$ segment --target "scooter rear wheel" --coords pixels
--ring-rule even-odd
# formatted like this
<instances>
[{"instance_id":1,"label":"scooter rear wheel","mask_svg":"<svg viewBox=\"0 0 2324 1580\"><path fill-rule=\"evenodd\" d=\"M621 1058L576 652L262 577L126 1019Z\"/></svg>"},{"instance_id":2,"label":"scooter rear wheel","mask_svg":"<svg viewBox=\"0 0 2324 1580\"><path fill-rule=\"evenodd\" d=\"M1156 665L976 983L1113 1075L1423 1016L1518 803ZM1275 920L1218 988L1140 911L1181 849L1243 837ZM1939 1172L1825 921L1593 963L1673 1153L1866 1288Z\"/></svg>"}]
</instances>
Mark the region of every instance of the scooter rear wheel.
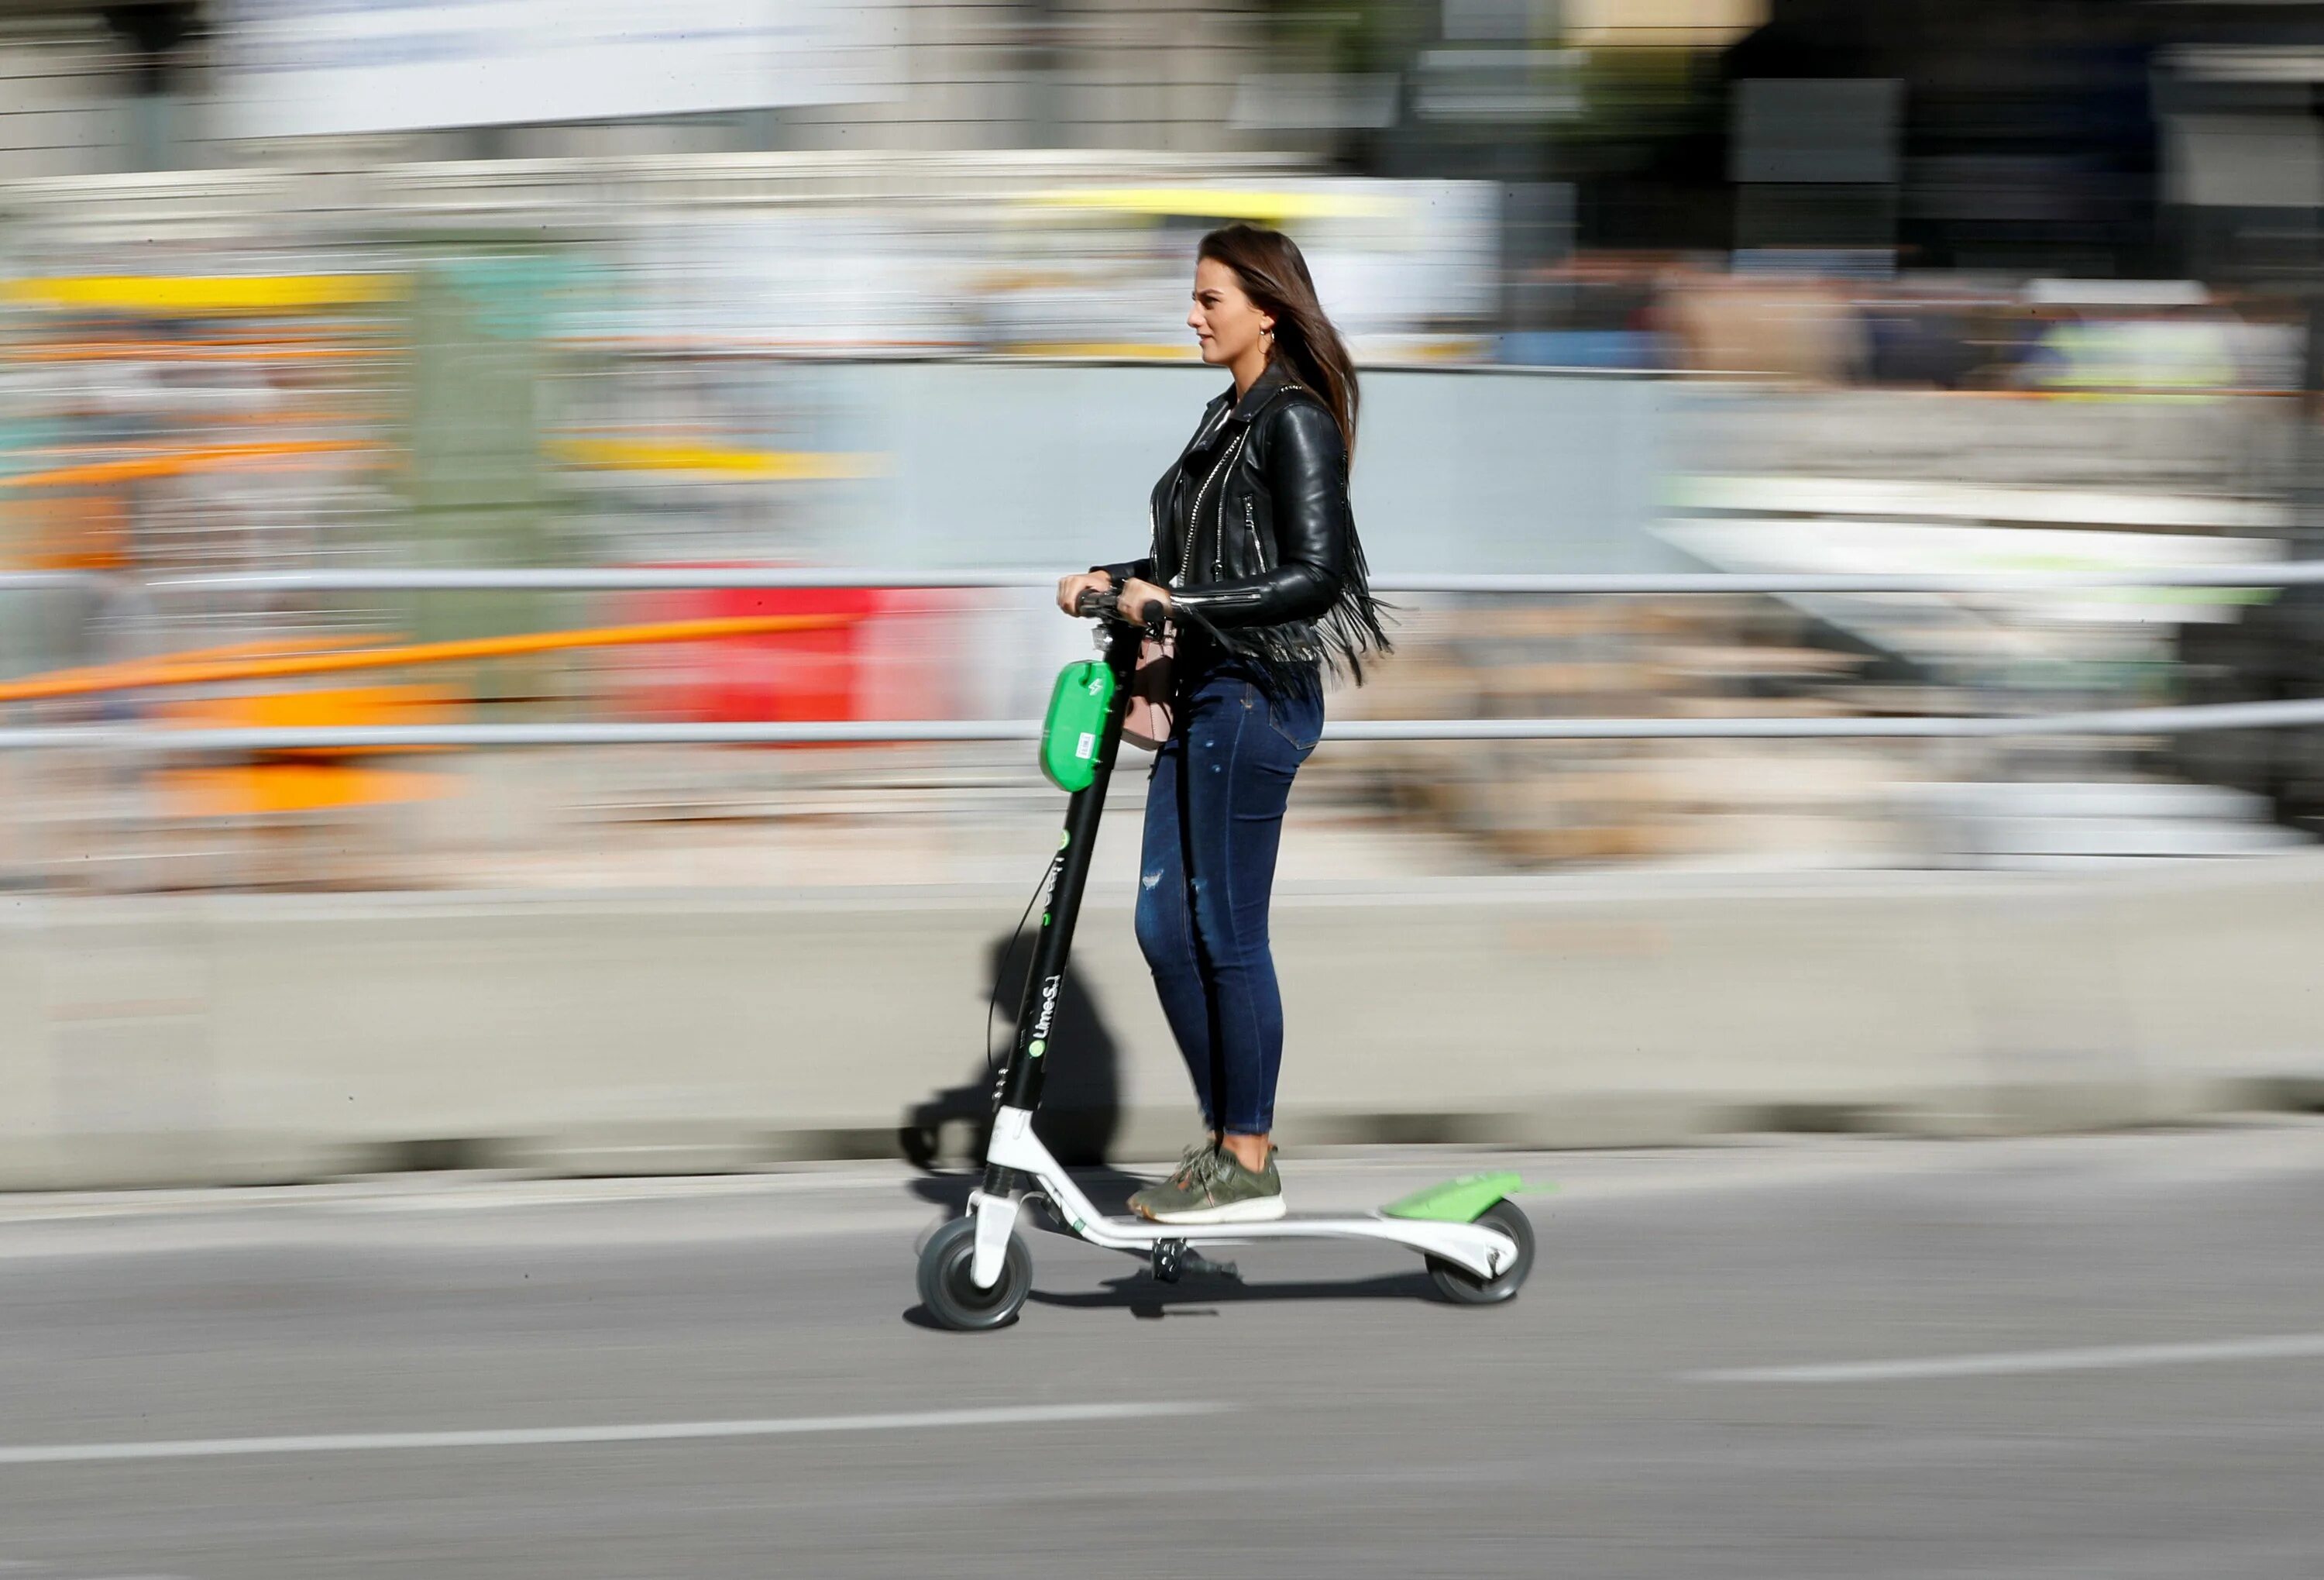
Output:
<instances>
[{"instance_id":1,"label":"scooter rear wheel","mask_svg":"<svg viewBox=\"0 0 2324 1580\"><path fill-rule=\"evenodd\" d=\"M1499 1276L1485 1280L1456 1263L1433 1255L1427 1259L1428 1270L1439 1292L1452 1303L1473 1306L1502 1303L1515 1297L1529 1273L1535 1257L1535 1243L1530 1224L1523 1210L1507 1199L1496 1203L1475 1221L1507 1234L1517 1243L1517 1257Z\"/></svg>"},{"instance_id":2,"label":"scooter rear wheel","mask_svg":"<svg viewBox=\"0 0 2324 1580\"><path fill-rule=\"evenodd\" d=\"M1030 1255L1021 1236L1012 1230L1001 1274L990 1289L978 1288L972 1276L975 1243L975 1221L972 1215L946 1223L929 1239L921 1254L918 1275L918 1292L928 1313L941 1326L956 1331L983 1331L1005 1326L1016 1317L1032 1285Z\"/></svg>"}]
</instances>

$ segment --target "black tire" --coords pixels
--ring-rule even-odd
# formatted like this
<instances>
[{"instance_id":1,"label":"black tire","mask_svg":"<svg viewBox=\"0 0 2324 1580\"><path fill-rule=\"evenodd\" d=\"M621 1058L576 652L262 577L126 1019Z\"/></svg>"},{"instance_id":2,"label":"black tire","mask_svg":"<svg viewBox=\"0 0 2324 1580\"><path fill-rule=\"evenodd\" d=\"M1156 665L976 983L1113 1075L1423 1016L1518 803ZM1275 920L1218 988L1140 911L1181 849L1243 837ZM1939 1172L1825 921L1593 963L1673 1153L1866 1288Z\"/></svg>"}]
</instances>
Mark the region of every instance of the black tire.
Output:
<instances>
[{"instance_id":1,"label":"black tire","mask_svg":"<svg viewBox=\"0 0 2324 1580\"><path fill-rule=\"evenodd\" d=\"M918 1292L930 1317L943 1327L962 1332L983 1331L1003 1326L1015 1319L1031 1288L1031 1260L1022 1237L1012 1230L1001 1276L990 1289L977 1288L971 1277L975 1239L975 1219L965 1217L946 1223L928 1240L920 1255L918 1276Z\"/></svg>"},{"instance_id":2,"label":"black tire","mask_svg":"<svg viewBox=\"0 0 2324 1580\"><path fill-rule=\"evenodd\" d=\"M1529 1273L1535 1257L1535 1242L1528 1218L1513 1202L1502 1199L1474 1221L1504 1233L1514 1240L1518 1250L1515 1261L1497 1277L1486 1280L1456 1263L1433 1256L1427 1259L1428 1271L1439 1292L1450 1302L1469 1307L1504 1303L1516 1296Z\"/></svg>"}]
</instances>

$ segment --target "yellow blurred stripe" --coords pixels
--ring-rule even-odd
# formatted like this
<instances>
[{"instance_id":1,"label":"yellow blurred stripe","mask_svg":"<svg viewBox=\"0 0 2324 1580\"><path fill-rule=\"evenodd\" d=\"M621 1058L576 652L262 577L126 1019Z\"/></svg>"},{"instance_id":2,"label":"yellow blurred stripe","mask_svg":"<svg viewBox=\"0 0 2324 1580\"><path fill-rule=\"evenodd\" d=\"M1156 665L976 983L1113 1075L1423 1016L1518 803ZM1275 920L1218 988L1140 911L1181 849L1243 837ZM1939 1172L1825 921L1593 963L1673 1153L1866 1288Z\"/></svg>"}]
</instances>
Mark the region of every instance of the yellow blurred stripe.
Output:
<instances>
[{"instance_id":1,"label":"yellow blurred stripe","mask_svg":"<svg viewBox=\"0 0 2324 1580\"><path fill-rule=\"evenodd\" d=\"M1370 195L1192 187L1065 188L1035 194L1026 201L1045 206L1151 216L1180 215L1278 223L1290 220L1338 217L1379 217L1394 214L1398 208L1395 200Z\"/></svg>"},{"instance_id":2,"label":"yellow blurred stripe","mask_svg":"<svg viewBox=\"0 0 2324 1580\"><path fill-rule=\"evenodd\" d=\"M40 363L65 363L105 361L262 361L265 362L381 358L396 354L385 346L303 345L273 345L210 338L173 343L163 341L94 341L14 348L9 355L19 361Z\"/></svg>"},{"instance_id":3,"label":"yellow blurred stripe","mask_svg":"<svg viewBox=\"0 0 2324 1580\"><path fill-rule=\"evenodd\" d=\"M825 480L856 478L872 475L881 458L873 453L759 451L685 442L613 439L567 440L553 447L559 456L581 467L605 470L700 472L773 480Z\"/></svg>"},{"instance_id":4,"label":"yellow blurred stripe","mask_svg":"<svg viewBox=\"0 0 2324 1580\"><path fill-rule=\"evenodd\" d=\"M316 310L372 304L401 294L405 279L392 273L262 276L97 276L21 278L0 283L0 297L37 305L111 311L207 314Z\"/></svg>"},{"instance_id":5,"label":"yellow blurred stripe","mask_svg":"<svg viewBox=\"0 0 2324 1580\"><path fill-rule=\"evenodd\" d=\"M1194 347L1139 342L1063 342L1059 343L1028 343L1006 347L1006 355L1030 357L1079 357L1171 361L1192 361L1198 356Z\"/></svg>"}]
</instances>

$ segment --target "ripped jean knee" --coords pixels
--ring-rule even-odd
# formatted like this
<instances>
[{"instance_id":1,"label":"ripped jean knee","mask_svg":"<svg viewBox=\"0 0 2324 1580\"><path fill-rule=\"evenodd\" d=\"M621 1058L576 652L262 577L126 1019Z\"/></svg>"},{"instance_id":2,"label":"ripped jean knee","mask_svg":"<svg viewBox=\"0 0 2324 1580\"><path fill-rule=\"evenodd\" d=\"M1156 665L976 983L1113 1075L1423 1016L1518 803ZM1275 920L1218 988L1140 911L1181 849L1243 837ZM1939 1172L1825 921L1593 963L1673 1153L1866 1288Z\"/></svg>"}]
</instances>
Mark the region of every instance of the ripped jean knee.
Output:
<instances>
[{"instance_id":1,"label":"ripped jean knee","mask_svg":"<svg viewBox=\"0 0 2324 1580\"><path fill-rule=\"evenodd\" d=\"M1150 866L1140 873L1140 886L1134 911L1134 929L1140 949L1149 966L1157 973L1192 971L1196 964L1191 957L1183 896L1164 887L1165 873Z\"/></svg>"}]
</instances>

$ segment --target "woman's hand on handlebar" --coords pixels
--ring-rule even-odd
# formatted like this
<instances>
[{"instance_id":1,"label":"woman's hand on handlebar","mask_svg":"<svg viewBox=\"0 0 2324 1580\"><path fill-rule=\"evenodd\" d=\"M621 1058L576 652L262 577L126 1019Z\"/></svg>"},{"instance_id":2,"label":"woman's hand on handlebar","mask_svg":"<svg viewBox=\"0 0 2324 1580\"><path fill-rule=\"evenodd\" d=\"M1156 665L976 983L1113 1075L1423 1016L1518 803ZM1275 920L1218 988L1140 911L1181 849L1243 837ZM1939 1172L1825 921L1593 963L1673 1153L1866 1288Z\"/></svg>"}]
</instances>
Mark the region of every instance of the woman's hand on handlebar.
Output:
<instances>
[{"instance_id":1,"label":"woman's hand on handlebar","mask_svg":"<svg viewBox=\"0 0 2324 1580\"><path fill-rule=\"evenodd\" d=\"M1144 612L1150 604L1160 604L1166 618L1172 607L1171 596L1167 588L1133 577L1122 583L1118 595L1118 605L1123 619L1134 623L1142 622Z\"/></svg>"},{"instance_id":2,"label":"woman's hand on handlebar","mask_svg":"<svg viewBox=\"0 0 2324 1580\"><path fill-rule=\"evenodd\" d=\"M1078 605L1083 595L1092 592L1111 592L1115 585L1111 575L1102 570L1065 577L1058 583L1057 604L1061 610L1069 616L1083 617Z\"/></svg>"}]
</instances>

